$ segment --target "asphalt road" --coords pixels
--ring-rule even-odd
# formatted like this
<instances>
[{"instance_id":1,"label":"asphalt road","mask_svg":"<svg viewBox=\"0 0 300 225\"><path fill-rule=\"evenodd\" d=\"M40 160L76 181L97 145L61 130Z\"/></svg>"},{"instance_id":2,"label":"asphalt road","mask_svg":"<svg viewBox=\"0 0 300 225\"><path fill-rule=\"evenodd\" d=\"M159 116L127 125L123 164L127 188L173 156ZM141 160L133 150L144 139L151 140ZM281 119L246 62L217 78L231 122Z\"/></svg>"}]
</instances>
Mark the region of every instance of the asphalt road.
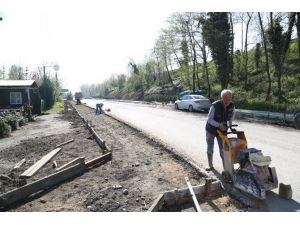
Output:
<instances>
[{"instance_id":1,"label":"asphalt road","mask_svg":"<svg viewBox=\"0 0 300 225\"><path fill-rule=\"evenodd\" d=\"M111 108L109 113L113 116L125 121L132 126L141 130L149 135L158 139L172 148L179 154L184 156L198 165L204 168L207 163L205 133L205 127L207 114L203 113L192 113L173 110L169 107L132 103L91 99L82 100L89 106L95 107L96 103L100 102L104 103L103 109ZM245 132L248 143L248 147L253 147L262 150L264 155L269 155L272 159L271 166L275 167L277 172L279 183L291 184L293 192L293 200L284 200L278 196L278 188L267 194L267 199L264 203L264 210L269 211L300 211L300 148L300 131L292 128L264 124L252 123L240 120L235 122L239 125L237 129ZM222 166L216 141L215 144L214 164L218 171L222 171Z\"/></svg>"}]
</instances>

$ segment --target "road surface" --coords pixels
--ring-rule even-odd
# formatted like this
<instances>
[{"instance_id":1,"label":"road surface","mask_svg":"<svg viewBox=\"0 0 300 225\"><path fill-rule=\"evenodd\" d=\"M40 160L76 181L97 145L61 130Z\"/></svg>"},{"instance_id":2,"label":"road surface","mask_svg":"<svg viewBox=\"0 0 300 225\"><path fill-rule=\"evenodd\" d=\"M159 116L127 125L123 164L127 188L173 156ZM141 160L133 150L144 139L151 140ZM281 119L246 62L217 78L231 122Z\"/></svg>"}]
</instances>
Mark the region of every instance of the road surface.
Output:
<instances>
[{"instance_id":1,"label":"road surface","mask_svg":"<svg viewBox=\"0 0 300 225\"><path fill-rule=\"evenodd\" d=\"M111 108L109 114L126 122L132 126L141 130L149 135L158 139L172 148L176 152L204 168L207 164L206 150L205 129L207 114L203 113L191 113L182 111L170 110L170 107L157 106L138 103L130 103L92 99L86 99L82 101L91 107L95 107L96 103L100 102L104 103L104 109ZM239 125L237 129L245 131L246 136L248 143L248 148L253 147L262 150L264 155L269 155L272 159L271 166L275 167L277 172L279 183L291 184L293 192L293 200L285 200L278 197L278 189L268 194L265 209L271 211L300 211L300 181L299 177L300 167L300 131L293 128L254 123L239 120L235 122ZM214 165L218 171L222 171L222 165L217 144L215 141Z\"/></svg>"}]
</instances>

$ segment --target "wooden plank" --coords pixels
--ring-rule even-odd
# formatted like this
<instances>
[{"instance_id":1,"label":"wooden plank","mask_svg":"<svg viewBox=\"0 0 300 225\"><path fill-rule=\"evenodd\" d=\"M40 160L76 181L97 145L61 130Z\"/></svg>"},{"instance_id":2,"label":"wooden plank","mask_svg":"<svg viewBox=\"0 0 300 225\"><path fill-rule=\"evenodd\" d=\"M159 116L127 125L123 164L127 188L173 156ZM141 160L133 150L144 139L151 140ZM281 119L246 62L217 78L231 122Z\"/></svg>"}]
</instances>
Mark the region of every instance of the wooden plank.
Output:
<instances>
[{"instance_id":1,"label":"wooden plank","mask_svg":"<svg viewBox=\"0 0 300 225\"><path fill-rule=\"evenodd\" d=\"M191 195L195 206L197 212L202 212L202 211L199 204L197 199L193 190L193 188L190 182L188 177L185 177L185 179L189 189Z\"/></svg>"},{"instance_id":2,"label":"wooden plank","mask_svg":"<svg viewBox=\"0 0 300 225\"><path fill-rule=\"evenodd\" d=\"M165 203L169 206L171 206L177 202L179 204L184 204L190 202L190 192L188 188L186 189L182 189L164 192L164 199ZM195 195L199 196L203 195L203 196L208 194L206 185L196 185L198 186L194 186L193 188ZM211 182L209 192L218 191L222 190L221 189L221 185L220 181L216 181L212 183Z\"/></svg>"},{"instance_id":3,"label":"wooden plank","mask_svg":"<svg viewBox=\"0 0 300 225\"><path fill-rule=\"evenodd\" d=\"M87 126L90 132L94 137L96 141L99 145L101 148L105 150L106 148L105 141L102 140L95 131L90 125L91 124L87 123Z\"/></svg>"},{"instance_id":4,"label":"wooden plank","mask_svg":"<svg viewBox=\"0 0 300 225\"><path fill-rule=\"evenodd\" d=\"M111 152L108 153L103 155L95 158L91 160L90 160L87 162L85 164L87 168L95 165L102 162L104 163L110 160L111 160L112 154Z\"/></svg>"},{"instance_id":5,"label":"wooden plank","mask_svg":"<svg viewBox=\"0 0 300 225\"><path fill-rule=\"evenodd\" d=\"M85 157L78 157L73 160L65 164L60 167L55 169L55 171L59 171L68 167L75 164L82 163L84 164Z\"/></svg>"},{"instance_id":6,"label":"wooden plank","mask_svg":"<svg viewBox=\"0 0 300 225\"><path fill-rule=\"evenodd\" d=\"M49 188L64 181L69 179L80 175L84 173L85 169L85 165L82 163L80 163L75 165L58 172L55 173L33 182L19 188L10 191L1 195L0 196L0 207L7 207L15 203L25 199L29 196L35 193Z\"/></svg>"},{"instance_id":7,"label":"wooden plank","mask_svg":"<svg viewBox=\"0 0 300 225\"><path fill-rule=\"evenodd\" d=\"M158 212L160 208L163 203L164 199L164 194L160 194L157 199L156 199L152 205L148 210L148 212Z\"/></svg>"},{"instance_id":8,"label":"wooden plank","mask_svg":"<svg viewBox=\"0 0 300 225\"><path fill-rule=\"evenodd\" d=\"M61 151L61 148L57 148L53 150L46 155L41 158L40 160L30 167L24 172L20 175L21 178L25 178L30 177L36 173L48 162L58 153Z\"/></svg>"},{"instance_id":9,"label":"wooden plank","mask_svg":"<svg viewBox=\"0 0 300 225\"><path fill-rule=\"evenodd\" d=\"M72 142L75 140L73 139L71 139L67 141L62 143L55 146L55 148L57 148Z\"/></svg>"},{"instance_id":10,"label":"wooden plank","mask_svg":"<svg viewBox=\"0 0 300 225\"><path fill-rule=\"evenodd\" d=\"M16 163L13 169L19 169L26 161L26 160L24 157L23 159Z\"/></svg>"}]
</instances>

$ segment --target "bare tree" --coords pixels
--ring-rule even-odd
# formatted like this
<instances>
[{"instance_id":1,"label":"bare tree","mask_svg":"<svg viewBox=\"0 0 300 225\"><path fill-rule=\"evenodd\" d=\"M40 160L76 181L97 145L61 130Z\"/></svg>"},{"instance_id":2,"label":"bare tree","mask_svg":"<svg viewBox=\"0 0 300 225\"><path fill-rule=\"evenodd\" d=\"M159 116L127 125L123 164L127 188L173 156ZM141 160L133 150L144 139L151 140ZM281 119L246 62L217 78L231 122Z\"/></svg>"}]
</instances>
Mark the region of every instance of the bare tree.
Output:
<instances>
[{"instance_id":1,"label":"bare tree","mask_svg":"<svg viewBox=\"0 0 300 225\"><path fill-rule=\"evenodd\" d=\"M244 67L245 83L245 88L247 91L248 87L247 85L248 81L248 35L249 25L252 18L253 13L251 13L247 12L248 19L246 25L245 43L244 54Z\"/></svg>"},{"instance_id":2,"label":"bare tree","mask_svg":"<svg viewBox=\"0 0 300 225\"><path fill-rule=\"evenodd\" d=\"M270 73L269 64L268 54L266 41L264 28L263 25L260 12L258 12L259 24L260 24L261 34L264 50L265 57L266 61L266 70L268 78L268 87L266 95L266 101L270 101L271 99L271 82L272 82Z\"/></svg>"}]
</instances>

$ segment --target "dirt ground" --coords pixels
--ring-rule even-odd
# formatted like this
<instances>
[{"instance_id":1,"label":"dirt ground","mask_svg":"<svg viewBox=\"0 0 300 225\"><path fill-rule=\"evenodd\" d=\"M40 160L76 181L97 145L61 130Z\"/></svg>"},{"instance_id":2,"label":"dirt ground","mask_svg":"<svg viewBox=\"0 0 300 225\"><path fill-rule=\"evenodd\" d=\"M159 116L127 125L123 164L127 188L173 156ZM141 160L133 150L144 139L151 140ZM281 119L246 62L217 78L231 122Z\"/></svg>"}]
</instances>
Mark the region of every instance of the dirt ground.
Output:
<instances>
[{"instance_id":1,"label":"dirt ground","mask_svg":"<svg viewBox=\"0 0 300 225\"><path fill-rule=\"evenodd\" d=\"M193 186L203 184L204 180L194 169L174 155L166 150L164 146L149 138L142 133L103 114L95 115L94 110L90 109L83 105L76 105L72 103L83 117L89 120L96 132L106 143L112 151L112 161L90 170L79 177L31 197L27 200L11 207L8 211L28 211L32 212L43 211L82 211L105 212L109 211L120 212L133 212L146 211L152 204L159 194L170 190L188 188L184 177L189 177ZM26 181L27 183L53 173L52 160L56 160L58 167L80 156L84 156L88 160L101 155L102 151L74 110L70 109L64 114L59 114L54 111L49 111L49 115L38 116L35 121L21 128L11 137L0 140L0 174L15 178L26 169L54 148L58 144L74 138L74 142L63 146L62 151L58 154L35 175ZM240 204L231 198L224 192L219 192L209 199L204 199L200 204L203 211L244 211ZM0 194L20 186L23 182L9 182L0 180ZM27 159L26 163L22 170L12 172L13 165L23 158Z\"/></svg>"}]
</instances>

